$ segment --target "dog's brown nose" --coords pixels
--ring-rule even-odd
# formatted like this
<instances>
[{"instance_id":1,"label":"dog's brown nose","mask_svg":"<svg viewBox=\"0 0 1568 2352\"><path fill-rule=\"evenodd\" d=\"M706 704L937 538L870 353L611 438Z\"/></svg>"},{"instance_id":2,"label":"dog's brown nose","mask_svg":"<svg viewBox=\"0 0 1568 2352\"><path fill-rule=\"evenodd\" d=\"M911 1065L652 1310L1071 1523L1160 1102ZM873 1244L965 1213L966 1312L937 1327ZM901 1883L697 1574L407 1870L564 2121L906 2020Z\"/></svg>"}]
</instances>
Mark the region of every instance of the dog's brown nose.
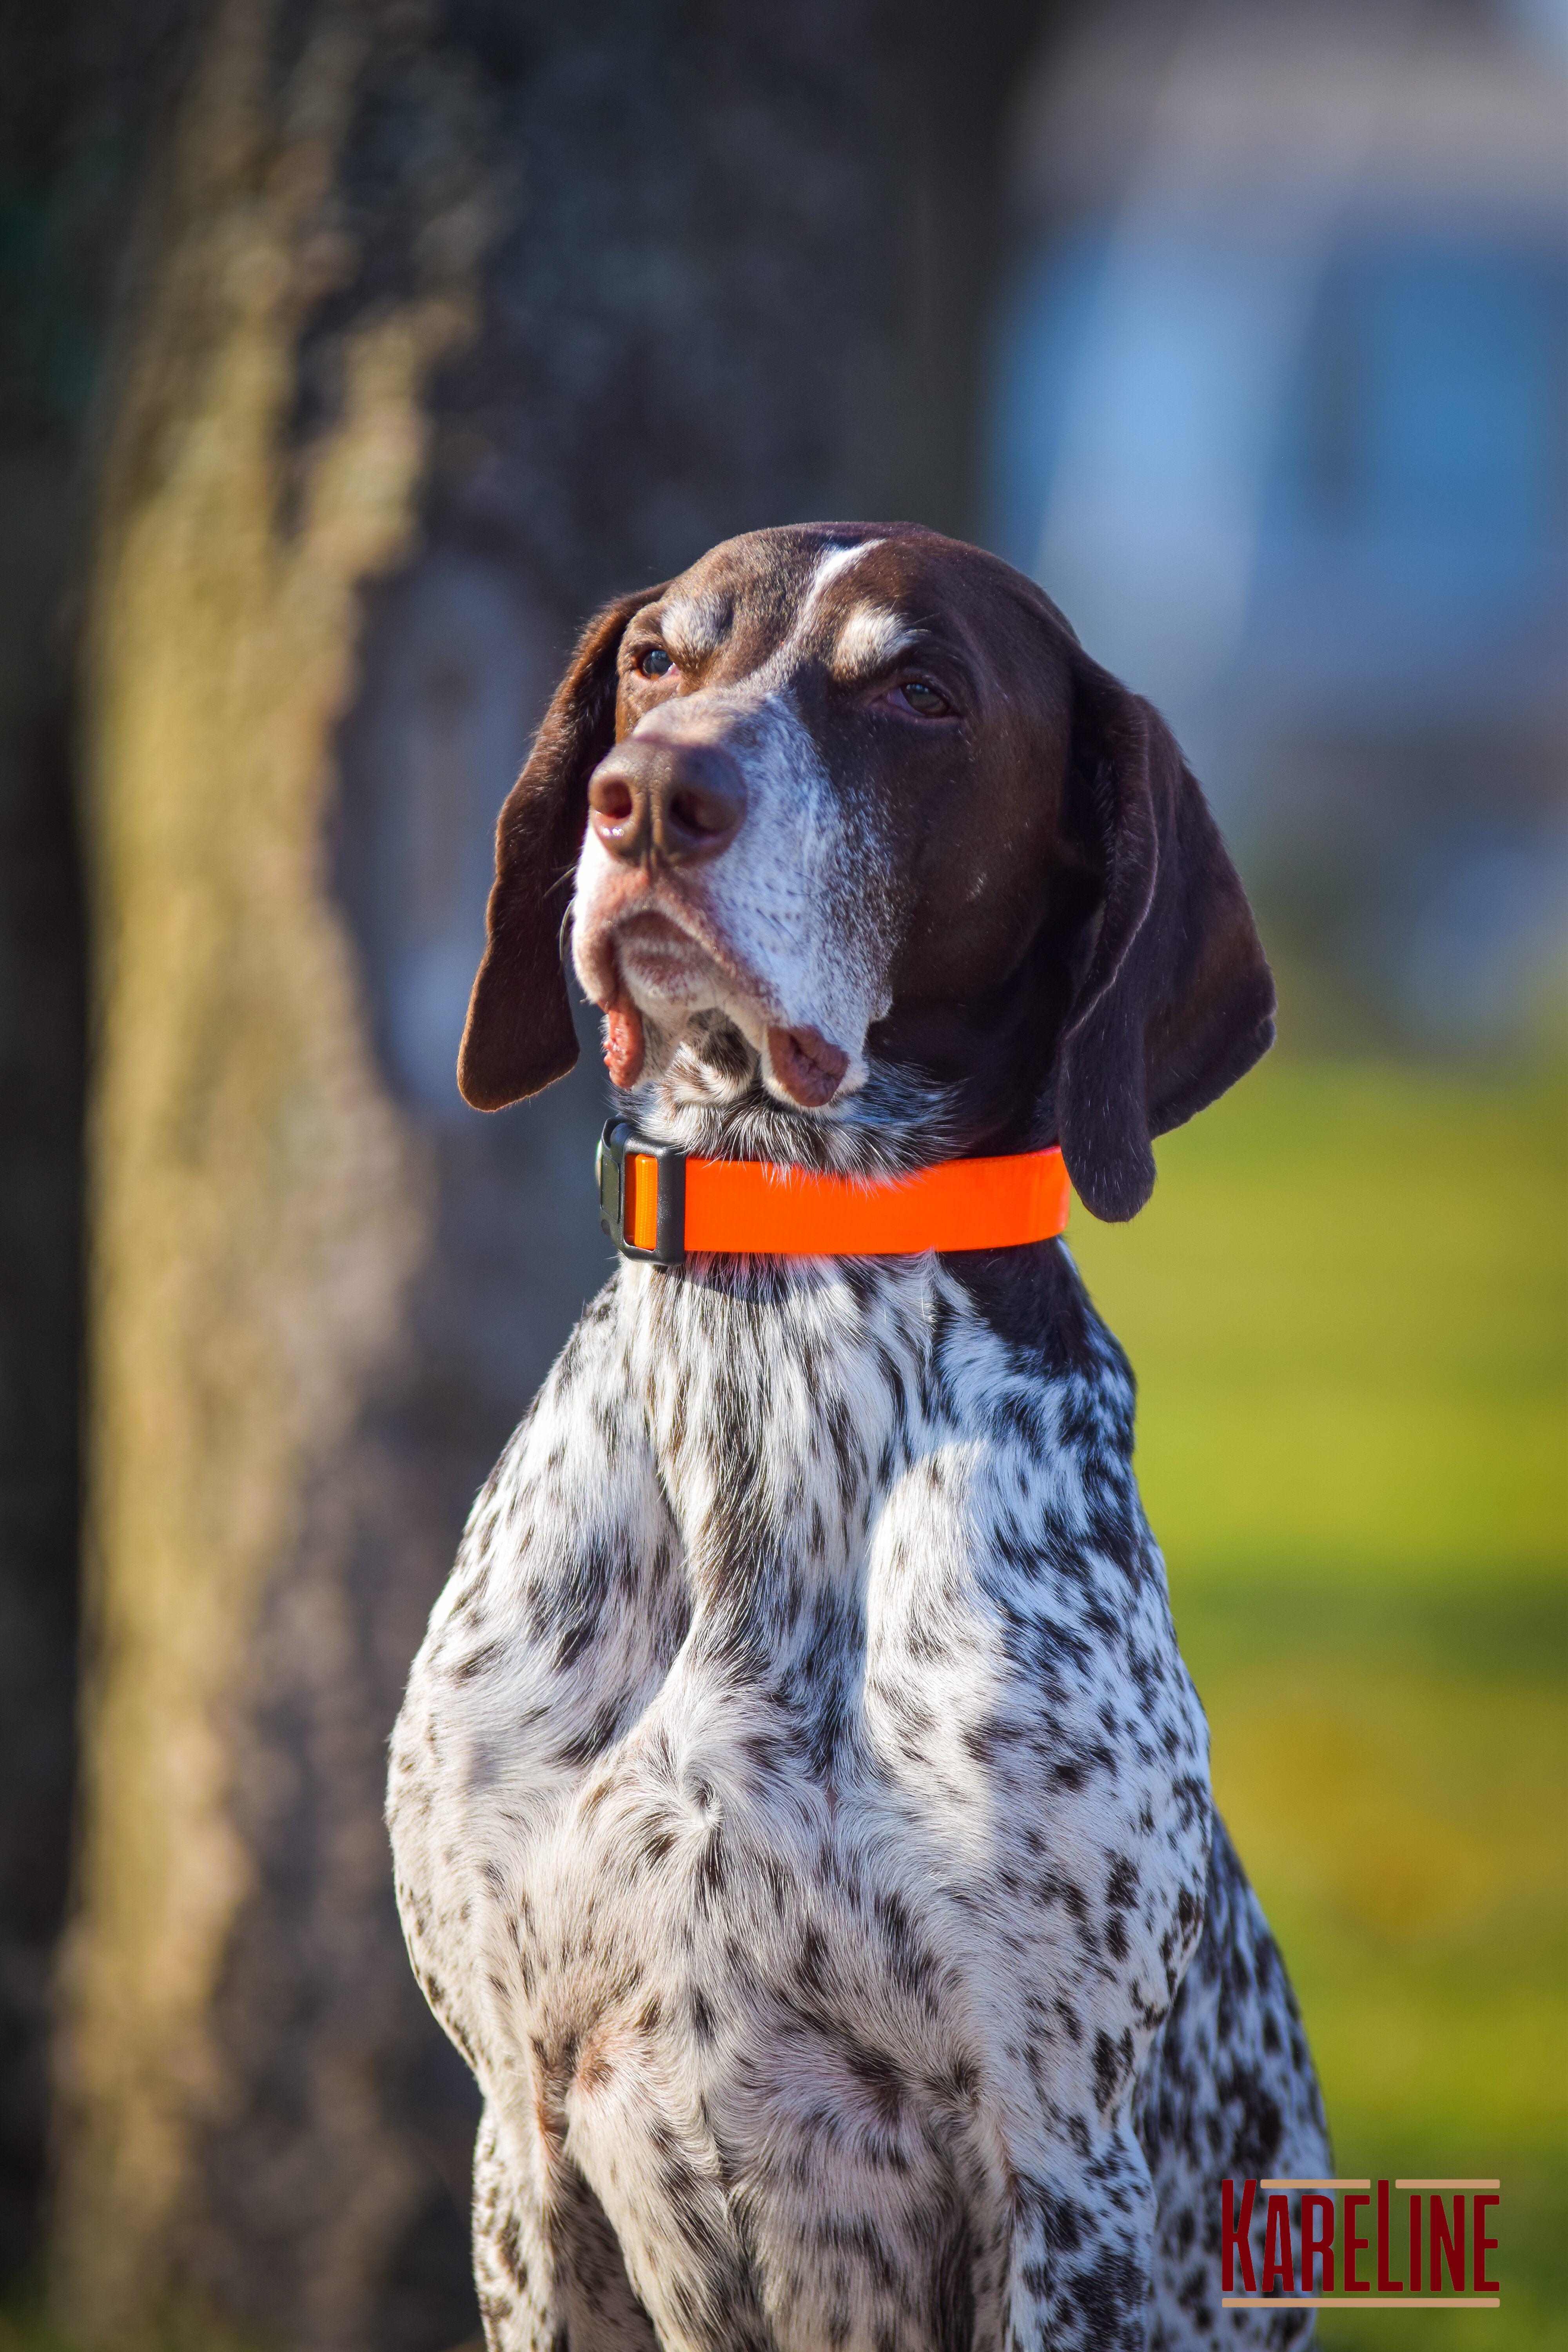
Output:
<instances>
[{"instance_id":1,"label":"dog's brown nose","mask_svg":"<svg viewBox=\"0 0 1568 2352\"><path fill-rule=\"evenodd\" d=\"M633 736L617 746L597 768L589 784L588 799L594 832L612 856L634 863L654 856L671 866L717 856L734 838L745 812L746 792L738 764L719 746Z\"/></svg>"}]
</instances>

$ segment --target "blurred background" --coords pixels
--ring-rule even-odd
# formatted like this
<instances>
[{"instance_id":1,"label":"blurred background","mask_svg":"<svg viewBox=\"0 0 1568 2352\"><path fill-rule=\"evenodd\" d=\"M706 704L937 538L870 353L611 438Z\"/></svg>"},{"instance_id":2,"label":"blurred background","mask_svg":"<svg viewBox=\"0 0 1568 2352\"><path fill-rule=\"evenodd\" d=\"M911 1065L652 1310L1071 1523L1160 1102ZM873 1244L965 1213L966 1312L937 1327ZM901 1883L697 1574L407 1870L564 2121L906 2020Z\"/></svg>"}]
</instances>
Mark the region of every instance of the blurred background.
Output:
<instances>
[{"instance_id":1,"label":"blurred background","mask_svg":"<svg viewBox=\"0 0 1568 2352\"><path fill-rule=\"evenodd\" d=\"M1215 1783L1296 1974L1345 2170L1501 2176L1503 2313L1429 2324L1422 2343L1568 2344L1568 1816L1563 1061L1568 1057L1568 12L1559 0L975 0L560 8L538 0L18 0L0 24L0 2348L449 2352L477 2332L465 2249L472 2092L405 1970L378 1811L386 1730L471 1495L606 1264L585 1174L603 1103L596 1053L542 1101L486 1120L460 1105L451 1069L482 928L493 823L575 626L606 595L664 578L731 531L796 518L904 514L989 544L1047 586L1087 644L1171 717L1237 847L1282 983L1281 1046L1233 1097L1163 1145L1154 1203L1125 1231L1075 1218L1073 1246L1141 1375L1140 1471L1213 1733Z\"/></svg>"}]
</instances>

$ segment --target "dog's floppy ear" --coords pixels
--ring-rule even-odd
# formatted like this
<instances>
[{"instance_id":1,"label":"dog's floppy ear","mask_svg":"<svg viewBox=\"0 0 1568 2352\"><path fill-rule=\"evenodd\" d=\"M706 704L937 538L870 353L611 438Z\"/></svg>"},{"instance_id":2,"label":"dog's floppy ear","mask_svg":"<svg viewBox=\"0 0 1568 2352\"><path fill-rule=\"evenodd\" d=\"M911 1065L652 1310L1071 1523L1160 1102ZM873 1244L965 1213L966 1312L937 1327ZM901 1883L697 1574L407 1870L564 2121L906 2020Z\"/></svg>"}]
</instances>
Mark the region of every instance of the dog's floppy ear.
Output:
<instances>
[{"instance_id":1,"label":"dog's floppy ear","mask_svg":"<svg viewBox=\"0 0 1568 2352\"><path fill-rule=\"evenodd\" d=\"M1275 989L1247 899L1205 801L1168 729L1154 709L1075 649L1075 707L1068 818L1105 885L1100 928L1064 1023L1056 1066L1056 1116L1063 1155L1079 1194L1096 1216L1116 1222L1132 1217L1149 1198L1156 1176L1150 1139L1181 1124L1217 1097L1258 1059L1274 1039Z\"/></svg>"},{"instance_id":2,"label":"dog's floppy ear","mask_svg":"<svg viewBox=\"0 0 1568 2352\"><path fill-rule=\"evenodd\" d=\"M572 1070L579 1055L562 962L561 934L586 823L586 787L593 770L613 746L616 694L616 654L630 616L665 592L659 585L624 597L602 610L584 630L549 708L527 763L501 809L496 835L496 877L489 898L486 949L473 986L458 1064L458 1088L468 1104L495 1111L542 1089Z\"/></svg>"}]
</instances>

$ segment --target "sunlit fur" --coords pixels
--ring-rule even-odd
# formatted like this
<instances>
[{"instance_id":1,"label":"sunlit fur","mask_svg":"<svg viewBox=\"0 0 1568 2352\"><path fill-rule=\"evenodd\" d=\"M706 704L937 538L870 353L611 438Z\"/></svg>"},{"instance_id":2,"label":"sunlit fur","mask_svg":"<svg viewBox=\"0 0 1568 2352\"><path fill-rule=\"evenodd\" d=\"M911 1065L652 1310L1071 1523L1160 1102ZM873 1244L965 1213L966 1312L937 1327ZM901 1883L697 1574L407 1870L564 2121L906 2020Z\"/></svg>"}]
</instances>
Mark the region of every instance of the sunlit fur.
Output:
<instances>
[{"instance_id":1,"label":"sunlit fur","mask_svg":"<svg viewBox=\"0 0 1568 2352\"><path fill-rule=\"evenodd\" d=\"M484 2092L475 2178L475 2266L490 2351L1068 2352L1301 2344L1310 2315L1219 2310L1220 2180L1331 2170L1311 2067L1283 1968L1210 1801L1205 1722L1175 1643L1163 1568L1132 1478L1133 1382L1059 1243L1013 1255L1034 1288L1027 1332L1014 1337L962 1258L626 1264L586 1313L478 1503L413 1675L394 1743L389 1803L402 1914L419 1980ZM941 1155L955 1130L955 1099L867 1055L831 1107L808 1116L781 1106L768 1082L759 1022L721 1003L650 1023L645 1079L626 1108L645 1130L695 1150L884 1174ZM769 703L750 781L748 856L710 888L741 959L804 1019L845 1001L859 1047L877 999L848 938L849 899L799 890L798 835L818 792Z\"/></svg>"},{"instance_id":2,"label":"sunlit fur","mask_svg":"<svg viewBox=\"0 0 1568 2352\"><path fill-rule=\"evenodd\" d=\"M1229 1948L1165 2024L1201 1927L1211 1835L1204 1718L1175 1647L1162 1570L1131 1479L1131 1388L1121 1354L1086 1310L1080 1359L1053 1368L999 1340L960 1286L930 1258L724 1275L626 1266L588 1313L481 1498L414 1675L395 1748L391 1812L409 1947L433 2004L476 2069L487 2100L478 2253L492 2346L630 2344L683 2346L1088 2346L1295 2341L1299 2313L1215 2332L1217 2171L1323 2173L1328 2159L1289 1990L1223 1842Z\"/></svg>"}]
</instances>

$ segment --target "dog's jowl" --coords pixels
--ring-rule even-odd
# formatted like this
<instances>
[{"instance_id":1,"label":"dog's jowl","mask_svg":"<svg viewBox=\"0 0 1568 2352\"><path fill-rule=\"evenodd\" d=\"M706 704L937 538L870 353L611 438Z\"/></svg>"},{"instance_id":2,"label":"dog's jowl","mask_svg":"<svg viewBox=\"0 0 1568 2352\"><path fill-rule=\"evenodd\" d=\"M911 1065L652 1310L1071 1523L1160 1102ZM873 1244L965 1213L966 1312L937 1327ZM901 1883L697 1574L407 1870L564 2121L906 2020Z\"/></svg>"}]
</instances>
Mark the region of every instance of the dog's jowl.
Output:
<instances>
[{"instance_id":1,"label":"dog's jowl","mask_svg":"<svg viewBox=\"0 0 1568 2352\"><path fill-rule=\"evenodd\" d=\"M389 1805L402 1913L419 1979L483 2089L474 2209L476 2276L492 2348L903 2352L1300 2343L1310 2313L1220 2308L1219 2183L1331 2171L1321 2105L1285 1969L1210 1801L1206 1735L1131 1474L1133 1381L1038 1204L1061 1161L1089 1213L1126 1219L1152 1189L1151 1143L1243 1076L1271 1040L1273 991L1243 893L1198 789L1157 714L1092 663L1039 590L991 557L909 525L768 530L720 546L679 580L623 598L587 629L500 820L489 935L459 1062L468 1101L493 1109L545 1087L575 1056L561 950L600 1008L618 1110L603 1192L624 1262L577 1328L479 1499L414 1673L395 1740Z\"/></svg>"}]
</instances>

